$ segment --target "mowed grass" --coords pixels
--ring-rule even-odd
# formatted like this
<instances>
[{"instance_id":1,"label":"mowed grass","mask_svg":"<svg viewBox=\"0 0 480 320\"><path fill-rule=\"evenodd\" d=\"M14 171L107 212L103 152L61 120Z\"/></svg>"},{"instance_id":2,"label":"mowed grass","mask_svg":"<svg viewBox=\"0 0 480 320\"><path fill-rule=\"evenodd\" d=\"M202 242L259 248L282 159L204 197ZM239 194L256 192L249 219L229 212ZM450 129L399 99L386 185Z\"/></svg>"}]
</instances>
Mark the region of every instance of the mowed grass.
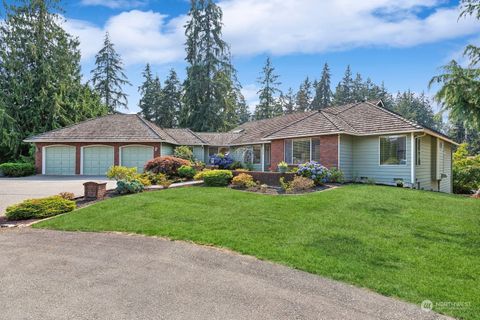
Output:
<instances>
[{"instance_id":1,"label":"mowed grass","mask_svg":"<svg viewBox=\"0 0 480 320\"><path fill-rule=\"evenodd\" d=\"M480 200L451 195L389 187L358 185L350 185L338 189L295 196L274 196L249 193L222 188L189 187L114 198L35 225L35 228L90 231L120 231L188 240L227 248L317 274L372 289L384 295L397 297L418 304L427 299L433 301L435 311L466 319L480 319Z\"/></svg>"}]
</instances>

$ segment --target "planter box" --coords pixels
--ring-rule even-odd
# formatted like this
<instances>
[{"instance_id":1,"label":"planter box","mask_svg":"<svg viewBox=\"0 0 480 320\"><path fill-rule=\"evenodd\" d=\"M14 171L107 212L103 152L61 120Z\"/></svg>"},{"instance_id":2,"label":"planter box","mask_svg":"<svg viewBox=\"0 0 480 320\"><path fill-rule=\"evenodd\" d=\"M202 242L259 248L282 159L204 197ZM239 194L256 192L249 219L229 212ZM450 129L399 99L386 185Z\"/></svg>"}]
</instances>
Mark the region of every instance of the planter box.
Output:
<instances>
[{"instance_id":1,"label":"planter box","mask_svg":"<svg viewBox=\"0 0 480 320\"><path fill-rule=\"evenodd\" d=\"M242 173L246 173L252 176L255 181L259 181L262 184L266 184L270 186L280 186L279 180L283 176L286 182L292 181L295 175L295 173L288 173L272 172L250 171L233 171L233 175L236 176Z\"/></svg>"}]
</instances>

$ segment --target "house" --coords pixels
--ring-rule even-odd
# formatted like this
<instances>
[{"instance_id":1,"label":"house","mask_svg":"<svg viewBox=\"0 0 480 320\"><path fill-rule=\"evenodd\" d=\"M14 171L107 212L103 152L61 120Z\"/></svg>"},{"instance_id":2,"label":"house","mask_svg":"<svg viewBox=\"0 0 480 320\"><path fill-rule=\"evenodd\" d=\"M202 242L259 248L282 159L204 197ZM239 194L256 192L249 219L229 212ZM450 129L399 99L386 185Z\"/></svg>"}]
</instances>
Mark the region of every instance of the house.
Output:
<instances>
[{"instance_id":1,"label":"house","mask_svg":"<svg viewBox=\"0 0 480 320\"><path fill-rule=\"evenodd\" d=\"M259 171L276 170L278 162L285 161L292 165L314 160L330 168L335 167L343 171L347 181L372 181L383 184L401 184L414 188L452 193L452 152L456 143L441 133L408 120L384 108L381 101L355 103L302 113L296 113L263 120L248 122L227 133L197 133L185 128L167 129L161 128L137 115L127 114L113 114L86 121L64 128L44 133L24 140L36 144L36 165L38 173L54 175L102 175L113 165L136 167L141 171L145 162L154 157L162 155L172 155L176 146L186 145L191 147L196 159L208 162L209 156L218 153L230 153L234 159L246 163Z\"/></svg>"}]
</instances>

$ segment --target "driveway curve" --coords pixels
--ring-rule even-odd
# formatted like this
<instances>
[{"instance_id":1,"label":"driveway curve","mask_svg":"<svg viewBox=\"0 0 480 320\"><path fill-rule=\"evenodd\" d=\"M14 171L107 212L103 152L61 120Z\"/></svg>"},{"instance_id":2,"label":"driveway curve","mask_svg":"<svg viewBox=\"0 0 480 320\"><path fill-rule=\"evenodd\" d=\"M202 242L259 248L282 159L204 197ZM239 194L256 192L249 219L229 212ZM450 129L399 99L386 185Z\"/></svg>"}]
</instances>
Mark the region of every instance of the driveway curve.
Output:
<instances>
[{"instance_id":1,"label":"driveway curve","mask_svg":"<svg viewBox=\"0 0 480 320\"><path fill-rule=\"evenodd\" d=\"M119 234L66 232L21 228L0 231L0 297L1 318L7 319L280 319L449 319L434 313L421 310L418 306L382 296L373 292L246 256L240 255L223 250L177 241Z\"/></svg>"}]
</instances>

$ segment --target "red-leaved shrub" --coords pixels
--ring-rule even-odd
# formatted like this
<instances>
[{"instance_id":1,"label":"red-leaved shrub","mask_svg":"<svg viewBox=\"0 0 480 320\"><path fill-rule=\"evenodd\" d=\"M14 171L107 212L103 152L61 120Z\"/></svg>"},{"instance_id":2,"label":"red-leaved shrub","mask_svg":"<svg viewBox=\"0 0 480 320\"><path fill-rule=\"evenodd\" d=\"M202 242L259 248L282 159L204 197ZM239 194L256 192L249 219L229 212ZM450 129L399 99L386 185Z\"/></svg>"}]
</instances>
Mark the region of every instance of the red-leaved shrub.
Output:
<instances>
[{"instance_id":1,"label":"red-leaved shrub","mask_svg":"<svg viewBox=\"0 0 480 320\"><path fill-rule=\"evenodd\" d=\"M182 166L189 166L191 165L190 161L184 159L178 158L171 156L160 156L162 157L157 157L149 161L145 164L144 169L147 172L151 172L156 174L161 173L165 174L170 177L177 176L178 174L178 169Z\"/></svg>"}]
</instances>

